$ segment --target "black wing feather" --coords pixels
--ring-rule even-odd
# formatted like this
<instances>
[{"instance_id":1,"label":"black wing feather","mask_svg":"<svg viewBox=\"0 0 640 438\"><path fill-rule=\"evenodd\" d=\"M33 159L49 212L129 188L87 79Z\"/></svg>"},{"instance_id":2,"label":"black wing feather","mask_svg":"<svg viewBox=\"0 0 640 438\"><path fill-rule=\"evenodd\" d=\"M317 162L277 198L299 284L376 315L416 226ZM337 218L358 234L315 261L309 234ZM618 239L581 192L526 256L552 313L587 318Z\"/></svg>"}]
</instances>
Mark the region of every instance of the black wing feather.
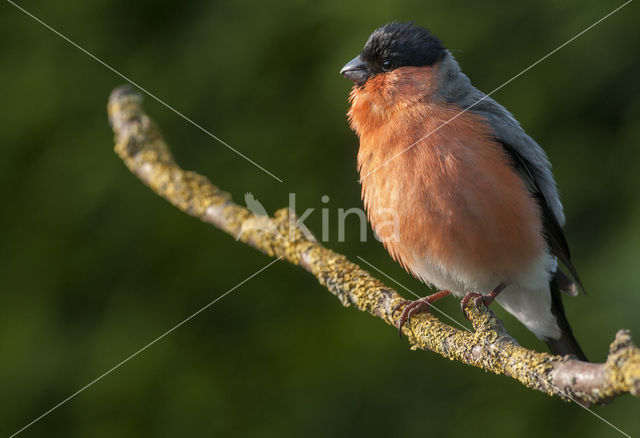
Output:
<instances>
[{"instance_id":1,"label":"black wing feather","mask_svg":"<svg viewBox=\"0 0 640 438\"><path fill-rule=\"evenodd\" d=\"M567 319L565 313L560 290L555 282L551 280L550 287L552 302L551 310L560 328L561 334L558 339L548 338L544 339L553 354L564 355L569 354L573 354L580 360L588 362L588 359L578 343L574 335Z\"/></svg>"}]
</instances>

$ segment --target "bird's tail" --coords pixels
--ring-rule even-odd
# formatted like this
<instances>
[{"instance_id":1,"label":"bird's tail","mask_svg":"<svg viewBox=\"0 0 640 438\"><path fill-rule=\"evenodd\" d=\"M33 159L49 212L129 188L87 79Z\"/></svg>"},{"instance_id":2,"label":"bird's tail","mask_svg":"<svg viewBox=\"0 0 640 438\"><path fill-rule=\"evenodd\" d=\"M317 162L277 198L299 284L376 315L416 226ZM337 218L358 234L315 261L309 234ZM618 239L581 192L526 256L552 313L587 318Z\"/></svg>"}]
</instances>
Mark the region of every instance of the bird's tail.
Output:
<instances>
[{"instance_id":1,"label":"bird's tail","mask_svg":"<svg viewBox=\"0 0 640 438\"><path fill-rule=\"evenodd\" d=\"M560 329L560 335L559 339L547 338L544 339L553 354L562 355L572 354L582 361L588 361L585 355L574 336L571 328L565 314L560 290L555 279L551 279L550 285L552 304L551 310L555 317Z\"/></svg>"}]
</instances>

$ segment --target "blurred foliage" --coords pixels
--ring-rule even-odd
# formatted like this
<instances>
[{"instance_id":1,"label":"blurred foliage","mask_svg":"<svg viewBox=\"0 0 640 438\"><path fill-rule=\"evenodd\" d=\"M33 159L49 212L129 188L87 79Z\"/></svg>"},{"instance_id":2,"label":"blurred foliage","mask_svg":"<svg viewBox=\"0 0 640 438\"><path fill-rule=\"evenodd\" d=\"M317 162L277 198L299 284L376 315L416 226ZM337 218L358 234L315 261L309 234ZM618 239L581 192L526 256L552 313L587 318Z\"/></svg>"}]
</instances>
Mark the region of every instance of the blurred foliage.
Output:
<instances>
[{"instance_id":1,"label":"blurred foliage","mask_svg":"<svg viewBox=\"0 0 640 438\"><path fill-rule=\"evenodd\" d=\"M0 365L0 434L12 433L269 262L268 258L169 206L130 175L114 153L105 111L107 95L123 80L6 2L0 15L2 112L0 184L4 213L1 217ZM492 1L314 2L309 0L192 2L73 0L63 2L23 1L19 4L284 180L277 182L157 102L147 97L146 110L159 122L181 165L205 174L240 201L250 191L271 211L287 205L289 191L297 194L297 209L317 208L305 224L320 234L322 206L337 220L336 209L360 206L355 160L357 142L344 117L350 84L338 75L339 67L358 53L371 30L387 21L411 19L432 29L452 50L476 86L488 92L616 7L619 2L520 2ZM580 407L534 393L507 378L486 374L425 352L411 352L392 329L368 316L344 307L303 271L279 262L25 431L24 436L326 436L596 436L617 436L611 428ZM640 251L640 123L638 6L634 2L495 94L550 153L568 217L567 234L589 295L566 301L568 316L588 355L601 361L617 328L629 327L640 341L638 256ZM360 244L355 217L345 243L332 236L328 246L355 259L359 254L422 296L429 291L395 264L374 239ZM640 434L637 399L625 397L594 411L632 435ZM541 350L545 347L512 318L501 312L511 332L524 344ZM443 309L459 317L457 300L443 302Z\"/></svg>"}]
</instances>

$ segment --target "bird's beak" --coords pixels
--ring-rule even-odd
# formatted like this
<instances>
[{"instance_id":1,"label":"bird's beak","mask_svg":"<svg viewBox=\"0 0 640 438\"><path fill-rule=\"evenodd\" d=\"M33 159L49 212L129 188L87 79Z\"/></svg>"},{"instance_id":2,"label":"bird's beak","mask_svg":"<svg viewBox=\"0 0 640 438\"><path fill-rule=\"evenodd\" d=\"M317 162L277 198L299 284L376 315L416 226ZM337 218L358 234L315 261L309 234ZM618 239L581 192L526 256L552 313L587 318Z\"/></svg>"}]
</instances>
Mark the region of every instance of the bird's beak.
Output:
<instances>
[{"instance_id":1,"label":"bird's beak","mask_svg":"<svg viewBox=\"0 0 640 438\"><path fill-rule=\"evenodd\" d=\"M357 57L348 62L341 70L340 73L346 78L353 82L357 85L363 85L371 75L371 73L366 63L362 60L360 56Z\"/></svg>"}]
</instances>

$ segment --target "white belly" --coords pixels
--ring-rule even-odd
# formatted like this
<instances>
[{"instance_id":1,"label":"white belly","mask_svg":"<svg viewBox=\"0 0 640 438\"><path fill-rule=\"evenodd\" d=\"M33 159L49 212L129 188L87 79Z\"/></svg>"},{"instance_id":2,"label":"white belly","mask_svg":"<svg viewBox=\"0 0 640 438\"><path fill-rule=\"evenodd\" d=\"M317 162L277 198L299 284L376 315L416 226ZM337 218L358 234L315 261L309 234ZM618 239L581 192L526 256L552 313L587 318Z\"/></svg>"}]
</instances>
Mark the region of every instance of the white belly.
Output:
<instances>
[{"instance_id":1,"label":"white belly","mask_svg":"<svg viewBox=\"0 0 640 438\"><path fill-rule=\"evenodd\" d=\"M421 260L414 257L410 267L413 273L424 282L432 285L441 290L447 290L460 299L468 292L487 294L504 281L507 287L497 296L498 303L513 315L535 334L539 337L547 337L557 338L561 332L551 311L551 297L549 287L551 273L555 271L557 264L556 258L547 253L542 255L526 268L510 279L504 279L490 272L473 270L463 266L446 266L437 263L432 260Z\"/></svg>"}]
</instances>

